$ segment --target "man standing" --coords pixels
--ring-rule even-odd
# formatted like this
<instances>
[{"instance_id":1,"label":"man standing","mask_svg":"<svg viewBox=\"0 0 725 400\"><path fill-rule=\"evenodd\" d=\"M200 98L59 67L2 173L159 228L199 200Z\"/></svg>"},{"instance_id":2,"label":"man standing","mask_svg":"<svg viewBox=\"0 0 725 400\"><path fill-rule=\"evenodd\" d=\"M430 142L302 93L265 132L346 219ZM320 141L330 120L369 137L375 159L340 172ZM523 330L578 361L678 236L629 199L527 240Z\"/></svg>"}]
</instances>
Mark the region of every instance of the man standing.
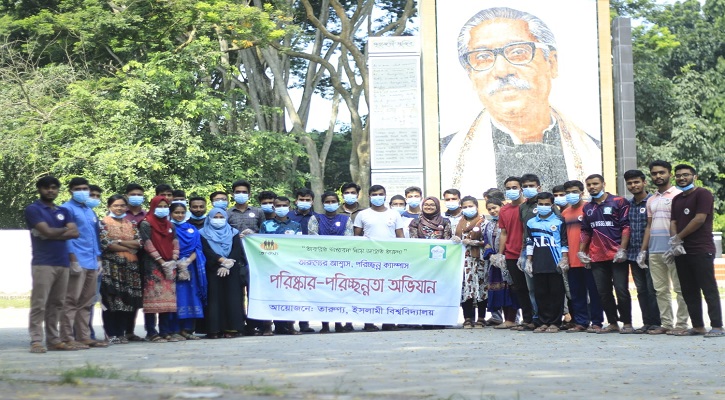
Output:
<instances>
[{"instance_id":1,"label":"man standing","mask_svg":"<svg viewBox=\"0 0 725 400\"><path fill-rule=\"evenodd\" d=\"M206 201L203 197L195 196L189 199L189 210L191 214L188 222L199 230L203 228L206 217Z\"/></svg>"},{"instance_id":2,"label":"man standing","mask_svg":"<svg viewBox=\"0 0 725 400\"><path fill-rule=\"evenodd\" d=\"M634 333L631 315L631 298L628 287L629 267L627 260L627 250L630 233L629 218L629 203L626 199L606 193L604 178L597 173L587 177L585 183L592 200L584 206L578 257L583 264L590 264L597 288L609 325L596 333L618 332L628 334ZM618 320L623 321L623 327L620 332ZM613 285L617 298L616 303L612 293Z\"/></svg>"},{"instance_id":3,"label":"man standing","mask_svg":"<svg viewBox=\"0 0 725 400\"><path fill-rule=\"evenodd\" d=\"M725 337L723 329L721 305L714 270L714 260L715 248L712 233L713 211L714 197L707 189L695 187L694 183L697 178L696 168L688 165L681 164L674 167L676 183L682 192L672 200L672 211L670 232L672 236L669 241L671 246L669 253L674 257L682 291L692 323L693 328L679 332L675 335L681 336L704 335L708 337ZM712 328L708 333L705 328L702 310L702 299L704 295Z\"/></svg>"},{"instance_id":4,"label":"man standing","mask_svg":"<svg viewBox=\"0 0 725 400\"><path fill-rule=\"evenodd\" d=\"M26 208L24 212L27 228L31 231L32 259L31 263L32 279L31 306L29 318L29 332L31 339L30 353L45 353L47 348L43 346L43 325L45 322L45 339L49 350L77 350L61 341L58 324L66 294L69 272L70 259L66 241L78 238L79 234L71 213L66 208L56 207L55 203L61 184L57 178L47 175L35 182L40 198Z\"/></svg>"},{"instance_id":5,"label":"man standing","mask_svg":"<svg viewBox=\"0 0 725 400\"><path fill-rule=\"evenodd\" d=\"M459 190L451 188L453 189L447 189L443 194L443 199L445 203L446 209L444 216L450 220L452 232L456 232L456 229L459 222L463 217L462 210L460 204L461 195Z\"/></svg>"},{"instance_id":6,"label":"man standing","mask_svg":"<svg viewBox=\"0 0 725 400\"><path fill-rule=\"evenodd\" d=\"M102 272L99 271L96 284L95 295L89 310L89 324L90 338L96 341L95 329L94 331L93 324L94 310L97 303L100 299L100 294L101 278ZM89 186L90 190L90 194L86 204L90 209L93 209L100 205L101 201L102 190L99 186L91 184ZM97 228L101 228L98 224Z\"/></svg>"},{"instance_id":7,"label":"man standing","mask_svg":"<svg viewBox=\"0 0 725 400\"><path fill-rule=\"evenodd\" d=\"M257 195L257 199L264 214L266 220L273 219L275 215L274 212L274 200L277 196L275 192L269 191L262 191Z\"/></svg>"},{"instance_id":8,"label":"man standing","mask_svg":"<svg viewBox=\"0 0 725 400\"><path fill-rule=\"evenodd\" d=\"M637 261L643 268L649 267L658 306L660 321L660 325L649 331L648 334L671 334L687 329L689 316L674 262L666 263L663 254L670 248L668 241L670 236L671 208L673 198L683 192L671 183L672 166L668 161L656 160L649 163L650 175L658 190L647 200L647 224ZM676 323L673 319L672 298L671 293L674 289L676 296L677 304Z\"/></svg>"},{"instance_id":9,"label":"man standing","mask_svg":"<svg viewBox=\"0 0 725 400\"><path fill-rule=\"evenodd\" d=\"M101 252L97 216L86 204L90 195L90 189L88 181L80 176L70 180L69 187L72 198L61 206L70 212L78 227L79 237L68 241L70 268L67 291L61 319L61 339L69 346L79 349L87 349L91 347L107 347L107 343L91 339L89 326L90 306L94 303Z\"/></svg>"},{"instance_id":10,"label":"man standing","mask_svg":"<svg viewBox=\"0 0 725 400\"><path fill-rule=\"evenodd\" d=\"M302 188L297 190L295 194L296 202L295 201L296 206L295 210L290 215L290 219L299 223L302 227L302 233L307 236L308 232L308 225L311 217L316 214L312 211L312 207L314 199L314 192L310 189L306 188Z\"/></svg>"},{"instance_id":11,"label":"man standing","mask_svg":"<svg viewBox=\"0 0 725 400\"><path fill-rule=\"evenodd\" d=\"M341 188L344 203L340 209L340 213L344 213L349 214L352 221L354 222L358 214L365 208L361 208L358 200L360 195L361 187L354 182L345 183Z\"/></svg>"},{"instance_id":12,"label":"man standing","mask_svg":"<svg viewBox=\"0 0 725 400\"><path fill-rule=\"evenodd\" d=\"M646 203L651 196L645 189L645 174L639 170L628 170L623 174L627 189L633 196L629 201L630 205L629 221L630 225L630 238L627 255L632 276L637 289L637 296L644 326L634 331L639 334L646 333L661 327L660 315L655 291L650 270L638 264L637 259L641 249L647 223Z\"/></svg>"},{"instance_id":13,"label":"man standing","mask_svg":"<svg viewBox=\"0 0 725 400\"><path fill-rule=\"evenodd\" d=\"M143 208L144 198L144 191L143 187L135 183L131 183L126 186L125 191L129 206L125 218L130 221L135 221L137 225L146 217L146 212Z\"/></svg>"},{"instance_id":14,"label":"man standing","mask_svg":"<svg viewBox=\"0 0 725 400\"><path fill-rule=\"evenodd\" d=\"M405 189L404 194L406 199L407 209L402 215L404 217L415 219L419 218L421 211L420 205L422 200L422 189L416 186L412 186Z\"/></svg>"}]
</instances>

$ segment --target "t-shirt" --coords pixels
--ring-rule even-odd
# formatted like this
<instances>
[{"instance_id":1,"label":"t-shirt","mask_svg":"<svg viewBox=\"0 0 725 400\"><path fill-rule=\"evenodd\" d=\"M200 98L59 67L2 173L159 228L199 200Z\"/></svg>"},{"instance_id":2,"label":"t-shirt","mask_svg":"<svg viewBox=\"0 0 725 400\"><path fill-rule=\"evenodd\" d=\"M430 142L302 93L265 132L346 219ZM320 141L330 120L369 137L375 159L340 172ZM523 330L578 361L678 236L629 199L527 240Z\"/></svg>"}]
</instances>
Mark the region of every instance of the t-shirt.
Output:
<instances>
[{"instance_id":1,"label":"t-shirt","mask_svg":"<svg viewBox=\"0 0 725 400\"><path fill-rule=\"evenodd\" d=\"M500 209L499 216L499 227L506 230L507 236L505 246L505 259L518 259L522 250L523 238L523 225L520 219L519 212L519 206L511 203L505 205Z\"/></svg>"},{"instance_id":2,"label":"t-shirt","mask_svg":"<svg viewBox=\"0 0 725 400\"><path fill-rule=\"evenodd\" d=\"M463 217L464 217L462 212L459 212L457 216L451 215L447 210L444 214L444 217L448 218L451 224L451 229L453 233L455 233L457 228L458 223L460 222Z\"/></svg>"},{"instance_id":3,"label":"t-shirt","mask_svg":"<svg viewBox=\"0 0 725 400\"><path fill-rule=\"evenodd\" d=\"M128 210L124 219L131 221L136 222L137 226L144 220L148 212L142 209L138 214L134 214L129 210Z\"/></svg>"},{"instance_id":4,"label":"t-shirt","mask_svg":"<svg viewBox=\"0 0 725 400\"><path fill-rule=\"evenodd\" d=\"M582 202L580 206L576 207L572 206L566 207L562 212L562 216L565 220L567 232L567 238L569 251L568 255L570 268L574 268L585 267L579 259L577 255L580 243L581 223L583 216L583 209L586 202Z\"/></svg>"},{"instance_id":5,"label":"t-shirt","mask_svg":"<svg viewBox=\"0 0 725 400\"><path fill-rule=\"evenodd\" d=\"M275 218L275 219L263 221L260 233L265 234L302 234L302 228L299 223L288 218L286 221L281 221Z\"/></svg>"},{"instance_id":6,"label":"t-shirt","mask_svg":"<svg viewBox=\"0 0 725 400\"><path fill-rule=\"evenodd\" d=\"M691 192L686 194L682 193L673 198L672 204L671 219L677 222L677 232L681 232L697 214L707 214L705 221L701 227L683 239L685 251L689 254L715 253L715 247L712 234L714 197L707 189L697 187Z\"/></svg>"},{"instance_id":7,"label":"t-shirt","mask_svg":"<svg viewBox=\"0 0 725 400\"><path fill-rule=\"evenodd\" d=\"M593 201L584 205L580 237L582 242L589 243L589 255L594 262L612 261L621 244L622 236L629 235L630 229L628 216L630 204L625 198L607 193L606 199L600 203Z\"/></svg>"},{"instance_id":8,"label":"t-shirt","mask_svg":"<svg viewBox=\"0 0 725 400\"><path fill-rule=\"evenodd\" d=\"M374 239L385 239L396 238L396 229L404 229L404 224L401 216L396 210L387 209L381 212L369 208L360 212L354 222L354 228L363 228L363 236Z\"/></svg>"},{"instance_id":9,"label":"t-shirt","mask_svg":"<svg viewBox=\"0 0 725 400\"><path fill-rule=\"evenodd\" d=\"M311 218L317 213L310 211L306 214L300 213L299 210L293 210L287 215L290 219L297 222L301 225L302 229L301 231L304 235L308 235L308 225Z\"/></svg>"},{"instance_id":10,"label":"t-shirt","mask_svg":"<svg viewBox=\"0 0 725 400\"><path fill-rule=\"evenodd\" d=\"M31 265L44 265L69 267L70 263L68 250L66 240L53 240L41 239L31 235L32 253L32 258ZM60 207L51 208L39 200L38 200L26 207L24 213L27 227L32 230L39 223L44 222L51 228L61 228L65 227L70 223L75 223L72 215L67 209Z\"/></svg>"},{"instance_id":11,"label":"t-shirt","mask_svg":"<svg viewBox=\"0 0 725 400\"><path fill-rule=\"evenodd\" d=\"M532 255L533 273L553 273L557 272L556 268L563 255L562 252L568 252L567 232L565 228L565 223L562 217L557 215L552 212L546 218L542 218L538 215L528 220L526 230L526 256Z\"/></svg>"},{"instance_id":12,"label":"t-shirt","mask_svg":"<svg viewBox=\"0 0 725 400\"><path fill-rule=\"evenodd\" d=\"M404 217L414 219L416 220L419 219L420 213L416 214L411 213L407 210L402 213L403 218Z\"/></svg>"},{"instance_id":13,"label":"t-shirt","mask_svg":"<svg viewBox=\"0 0 725 400\"><path fill-rule=\"evenodd\" d=\"M648 250L650 254L661 254L667 251L670 247L669 243L670 233L671 213L672 199L683 191L675 186L671 186L669 189L662 193L656 192L647 200L647 216L652 219L650 230L650 236Z\"/></svg>"}]
</instances>

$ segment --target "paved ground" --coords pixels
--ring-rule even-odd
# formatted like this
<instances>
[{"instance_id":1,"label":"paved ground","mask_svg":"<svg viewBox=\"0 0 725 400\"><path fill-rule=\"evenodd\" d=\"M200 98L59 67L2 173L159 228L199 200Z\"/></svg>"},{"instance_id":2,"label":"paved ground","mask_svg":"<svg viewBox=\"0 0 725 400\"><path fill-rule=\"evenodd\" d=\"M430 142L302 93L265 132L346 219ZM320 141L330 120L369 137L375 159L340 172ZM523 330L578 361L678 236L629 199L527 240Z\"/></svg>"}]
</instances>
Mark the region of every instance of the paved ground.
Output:
<instances>
[{"instance_id":1,"label":"paved ground","mask_svg":"<svg viewBox=\"0 0 725 400\"><path fill-rule=\"evenodd\" d=\"M27 309L0 309L0 398L43 398L76 399L81 397L162 399L171 398L294 398L337 399L372 398L405 399L521 399L572 396L582 398L689 399L725 399L725 340L642 335L540 334L507 331L450 329L435 331L411 331L238 338L161 344L139 343L90 350L39 355L28 353Z\"/></svg>"}]
</instances>

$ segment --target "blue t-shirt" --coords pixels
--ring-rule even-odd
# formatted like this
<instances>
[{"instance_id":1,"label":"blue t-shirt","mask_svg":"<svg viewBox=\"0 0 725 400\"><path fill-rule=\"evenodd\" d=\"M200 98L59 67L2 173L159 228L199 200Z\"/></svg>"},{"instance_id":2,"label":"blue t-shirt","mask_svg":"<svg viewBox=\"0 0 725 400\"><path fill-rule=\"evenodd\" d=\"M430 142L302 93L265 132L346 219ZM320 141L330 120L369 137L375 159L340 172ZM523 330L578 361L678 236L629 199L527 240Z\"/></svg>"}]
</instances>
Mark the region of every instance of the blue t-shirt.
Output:
<instances>
[{"instance_id":1,"label":"blue t-shirt","mask_svg":"<svg viewBox=\"0 0 725 400\"><path fill-rule=\"evenodd\" d=\"M275 218L271 220L265 220L262 225L262 230L261 228L260 233L265 234L302 234L302 227L299 223L288 218L286 221L280 221Z\"/></svg>"},{"instance_id":2,"label":"blue t-shirt","mask_svg":"<svg viewBox=\"0 0 725 400\"><path fill-rule=\"evenodd\" d=\"M45 240L31 235L32 253L32 258L31 265L44 265L70 267L69 254L67 247L66 240ZM52 208L42 202L42 201L38 200L26 207L24 213L28 229L33 229L39 223L44 222L51 228L62 228L67 226L67 224L75 222L72 215L67 209L60 207Z\"/></svg>"},{"instance_id":3,"label":"blue t-shirt","mask_svg":"<svg viewBox=\"0 0 725 400\"><path fill-rule=\"evenodd\" d=\"M314 216L315 212L311 211L306 214L302 214L297 210L293 210L295 211L290 212L288 216L290 220L297 222L301 225L301 230L302 234L307 235L308 233L308 226L310 218Z\"/></svg>"}]
</instances>

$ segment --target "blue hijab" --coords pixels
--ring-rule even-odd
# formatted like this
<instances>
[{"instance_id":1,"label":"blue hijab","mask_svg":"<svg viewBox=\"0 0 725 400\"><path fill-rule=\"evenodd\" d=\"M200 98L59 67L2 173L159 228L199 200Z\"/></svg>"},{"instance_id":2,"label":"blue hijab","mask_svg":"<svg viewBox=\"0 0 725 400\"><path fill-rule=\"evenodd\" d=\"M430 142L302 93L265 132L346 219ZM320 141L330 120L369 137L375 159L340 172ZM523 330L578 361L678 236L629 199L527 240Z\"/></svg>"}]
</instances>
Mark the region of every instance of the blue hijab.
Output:
<instances>
[{"instance_id":1,"label":"blue hijab","mask_svg":"<svg viewBox=\"0 0 725 400\"><path fill-rule=\"evenodd\" d=\"M189 267L189 271L192 276L192 280L197 283L197 295L205 305L206 303L208 287L205 270L206 260L205 256L202 250L200 235L194 226L187 222L177 225L177 238L179 242L180 254L180 258L189 257L192 253L196 253L196 260Z\"/></svg>"},{"instance_id":2,"label":"blue hijab","mask_svg":"<svg viewBox=\"0 0 725 400\"><path fill-rule=\"evenodd\" d=\"M220 208L214 207L208 214L204 222L204 226L199 233L207 240L211 248L218 254L223 257L228 257L231 251L234 238L239 234L238 230L232 227L227 222L222 228L216 228L211 224L211 220L217 215L222 214L226 222L228 216L226 211Z\"/></svg>"}]
</instances>

